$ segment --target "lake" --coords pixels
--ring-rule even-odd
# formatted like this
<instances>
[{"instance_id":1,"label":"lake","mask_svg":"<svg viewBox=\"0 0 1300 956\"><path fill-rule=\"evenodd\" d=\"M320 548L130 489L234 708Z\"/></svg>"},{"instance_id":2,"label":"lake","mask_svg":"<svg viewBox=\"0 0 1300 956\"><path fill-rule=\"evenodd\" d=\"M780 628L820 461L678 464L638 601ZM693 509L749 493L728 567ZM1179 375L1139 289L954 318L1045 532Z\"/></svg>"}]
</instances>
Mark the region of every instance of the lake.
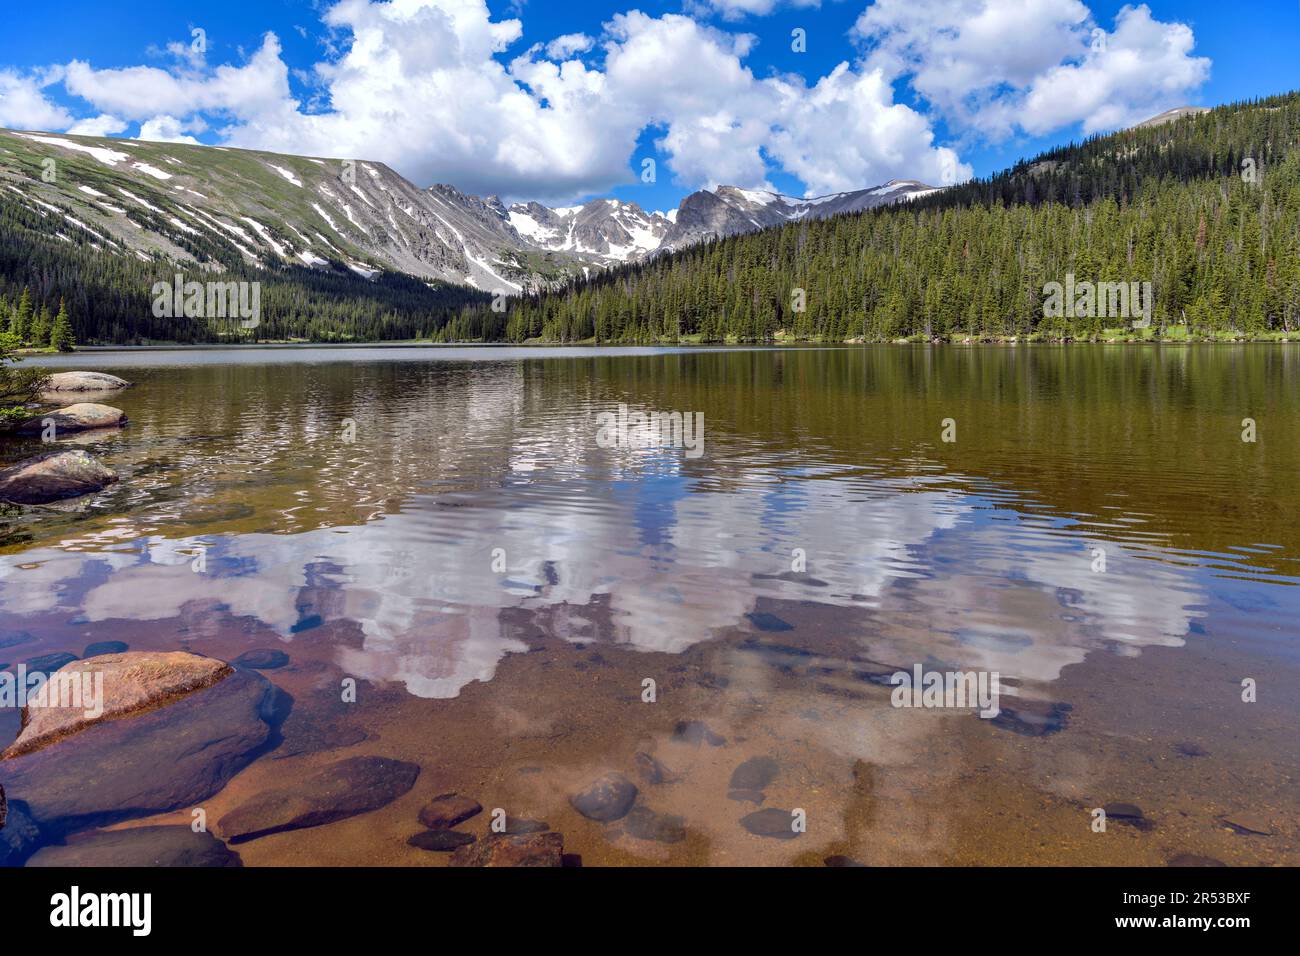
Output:
<instances>
[{"instance_id":1,"label":"lake","mask_svg":"<svg viewBox=\"0 0 1300 956\"><path fill-rule=\"evenodd\" d=\"M0 519L0 664L111 642L232 659L253 650L281 650L288 662L256 671L284 693L276 737L200 807L211 821L346 757L371 754L419 764L415 788L370 813L239 843L243 864L443 865L448 855L407 845L431 796L456 791L485 808L458 829L484 836L493 815L545 821L582 864L818 865L839 856L869 864L1299 864L1300 678L1300 347L1283 345L1155 346L1027 346L756 349L322 348L84 352L41 364L113 371L136 385L105 400L127 411L129 427L59 438L102 459L122 480L102 493L54 508L7 507ZM998 715L981 717L978 703L900 706L895 673L998 675ZM637 811L606 823L579 813L569 798L609 772L635 783ZM638 443L636 428L600 430L623 413L682 412L683 442ZM193 806L173 810L104 824L189 824ZM4 464L43 450L38 439L3 444ZM0 743L18 734L18 712L0 710Z\"/></svg>"}]
</instances>

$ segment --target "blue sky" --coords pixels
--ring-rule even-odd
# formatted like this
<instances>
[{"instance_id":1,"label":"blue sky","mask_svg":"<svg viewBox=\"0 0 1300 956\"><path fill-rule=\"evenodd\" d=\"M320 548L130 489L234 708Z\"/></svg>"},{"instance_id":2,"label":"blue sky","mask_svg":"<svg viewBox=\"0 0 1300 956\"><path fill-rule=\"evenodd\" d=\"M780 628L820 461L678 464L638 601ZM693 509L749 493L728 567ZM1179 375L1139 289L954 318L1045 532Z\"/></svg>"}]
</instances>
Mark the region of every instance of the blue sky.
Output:
<instances>
[{"instance_id":1,"label":"blue sky","mask_svg":"<svg viewBox=\"0 0 1300 956\"><path fill-rule=\"evenodd\" d=\"M105 3L101 0L64 0L58 4L12 4L6 13L8 41L0 52L0 125L192 140L385 161L421 185L443 180L470 191L559 202L601 193L666 210L692 189L721 182L806 194L875 185L887 178L985 175L1039 149L1182 104L1210 105L1300 87L1300 0L1239 4L1147 1L1145 12L1101 0L829 0L715 0L583 3L542 0L399 0L396 7L356 0L339 4L291 0ZM791 50L794 29L806 30L806 51ZM195 27L207 38L201 55L190 48ZM654 182L639 179L646 158L655 160ZM566 46L545 47L565 35L582 35Z\"/></svg>"}]
</instances>

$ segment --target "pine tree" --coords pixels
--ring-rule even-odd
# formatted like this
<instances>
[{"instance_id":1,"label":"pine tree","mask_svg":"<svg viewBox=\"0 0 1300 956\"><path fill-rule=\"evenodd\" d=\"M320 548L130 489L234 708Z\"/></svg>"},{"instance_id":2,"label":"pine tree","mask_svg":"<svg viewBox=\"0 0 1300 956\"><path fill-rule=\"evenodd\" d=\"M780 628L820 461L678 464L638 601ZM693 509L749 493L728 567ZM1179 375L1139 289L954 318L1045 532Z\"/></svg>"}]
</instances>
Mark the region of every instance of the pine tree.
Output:
<instances>
[{"instance_id":1,"label":"pine tree","mask_svg":"<svg viewBox=\"0 0 1300 956\"><path fill-rule=\"evenodd\" d=\"M49 339L52 326L52 319L48 306L43 305L36 320L32 324L30 335L30 345L35 348L46 348L49 344Z\"/></svg>"},{"instance_id":2,"label":"pine tree","mask_svg":"<svg viewBox=\"0 0 1300 956\"><path fill-rule=\"evenodd\" d=\"M49 343L51 347L60 352L72 352L75 348L75 340L70 320L64 303L61 299L59 311L51 329Z\"/></svg>"},{"instance_id":3,"label":"pine tree","mask_svg":"<svg viewBox=\"0 0 1300 956\"><path fill-rule=\"evenodd\" d=\"M30 333L32 310L29 290L24 286L17 307L12 314L10 322L10 331L16 336L19 343L24 343L28 340Z\"/></svg>"}]
</instances>

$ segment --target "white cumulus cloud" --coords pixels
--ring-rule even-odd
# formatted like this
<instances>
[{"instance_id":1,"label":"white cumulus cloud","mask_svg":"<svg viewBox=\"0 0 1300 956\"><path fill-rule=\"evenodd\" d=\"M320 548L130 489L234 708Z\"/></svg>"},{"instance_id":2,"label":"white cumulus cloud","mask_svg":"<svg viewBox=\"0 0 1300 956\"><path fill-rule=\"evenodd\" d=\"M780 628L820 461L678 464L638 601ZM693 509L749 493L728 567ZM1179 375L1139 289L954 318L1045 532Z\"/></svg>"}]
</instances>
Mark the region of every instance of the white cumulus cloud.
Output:
<instances>
[{"instance_id":1,"label":"white cumulus cloud","mask_svg":"<svg viewBox=\"0 0 1300 956\"><path fill-rule=\"evenodd\" d=\"M905 80L954 127L997 139L1022 131L1036 136L1081 122L1086 132L1113 129L1185 103L1208 77L1210 60L1193 56L1193 31L1183 23L1156 21L1147 5L1121 7L1110 32L1097 24L1089 8L1079 0L876 0L858 19L853 32L866 46L865 63L893 80Z\"/></svg>"}]
</instances>

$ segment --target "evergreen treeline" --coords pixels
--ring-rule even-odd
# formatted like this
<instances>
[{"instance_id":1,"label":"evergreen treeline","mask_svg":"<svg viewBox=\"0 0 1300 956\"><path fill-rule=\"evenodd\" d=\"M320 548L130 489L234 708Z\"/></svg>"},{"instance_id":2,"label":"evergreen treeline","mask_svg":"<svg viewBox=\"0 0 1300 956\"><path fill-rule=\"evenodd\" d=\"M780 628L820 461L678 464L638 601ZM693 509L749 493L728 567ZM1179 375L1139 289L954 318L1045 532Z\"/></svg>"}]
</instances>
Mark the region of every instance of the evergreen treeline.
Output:
<instances>
[{"instance_id":1,"label":"evergreen treeline","mask_svg":"<svg viewBox=\"0 0 1300 956\"><path fill-rule=\"evenodd\" d=\"M67 228L61 237L50 233L49 220L0 192L0 299L15 307L26 289L37 316L65 301L74 337L81 343L207 342L229 340L270 340L353 341L407 339L429 335L464 306L490 301L490 296L471 288L386 272L369 281L337 264L329 271L290 266L276 269L251 268L228 247L201 235L176 237L198 259L221 264L225 271L205 273L163 260L144 261L136 256L109 252L81 229ZM227 282L260 282L260 326L254 331L241 330L237 321L154 317L152 287L160 281L170 284L178 271L186 278ZM131 209L132 218L147 218L153 214Z\"/></svg>"},{"instance_id":2,"label":"evergreen treeline","mask_svg":"<svg viewBox=\"0 0 1300 956\"><path fill-rule=\"evenodd\" d=\"M7 333L11 336L7 346L12 349L26 348L51 349L58 351L73 351L76 343L71 320L64 302L60 300L57 314L51 315L49 305L43 304L33 305L29 289L24 288L17 301L12 304L0 293L0 334Z\"/></svg>"},{"instance_id":3,"label":"evergreen treeline","mask_svg":"<svg viewBox=\"0 0 1300 956\"><path fill-rule=\"evenodd\" d=\"M63 300L76 340L88 343L305 339L315 341L402 339L429 336L440 341L737 341L993 337L1087 338L1129 325L1130 317L1044 317L1044 285L1074 276L1080 281L1152 283L1154 334L1243 335L1296 331L1300 314L1300 93L1231 105L1157 127L1129 130L1052 150L995 176L950 188L911 203L737 236L600 273L552 291L512 300L505 312L492 311L489 296L472 289L387 273L367 282L338 264L330 271L293 267L252 269L229 246L204 235L174 236L195 258L225 266L212 279L261 282L261 325L249 333L230 321L154 317L153 283L172 280L175 264L106 252L80 229L52 236L46 217L0 194L0 295L13 311L27 289L37 321ZM153 216L132 208L131 218Z\"/></svg>"},{"instance_id":4,"label":"evergreen treeline","mask_svg":"<svg viewBox=\"0 0 1300 956\"><path fill-rule=\"evenodd\" d=\"M780 331L792 339L885 340L916 336L1085 338L1129 323L1128 318L1044 318L1044 284L1077 280L1153 283L1155 335L1178 325L1191 334L1295 331L1300 315L1300 93L1221 108L1167 125L1118 133L1052 151L1003 173L907 204L817 221L807 221L717 241L599 274L570 286L513 302L507 315L469 309L450 322L439 337L561 341L770 340Z\"/></svg>"}]
</instances>

